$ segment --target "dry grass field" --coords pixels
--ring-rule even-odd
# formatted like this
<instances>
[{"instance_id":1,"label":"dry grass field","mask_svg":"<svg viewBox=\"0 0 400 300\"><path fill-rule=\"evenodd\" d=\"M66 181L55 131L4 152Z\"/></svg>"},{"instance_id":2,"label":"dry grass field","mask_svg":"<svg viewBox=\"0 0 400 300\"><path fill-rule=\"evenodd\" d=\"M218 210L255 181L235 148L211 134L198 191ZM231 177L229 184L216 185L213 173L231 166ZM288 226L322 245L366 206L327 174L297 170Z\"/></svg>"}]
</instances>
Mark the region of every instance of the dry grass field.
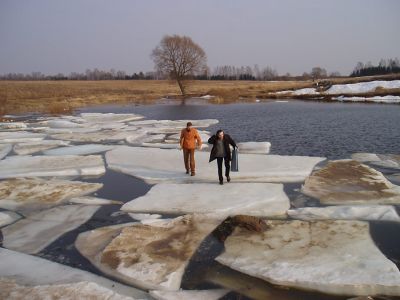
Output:
<instances>
[{"instance_id":1,"label":"dry grass field","mask_svg":"<svg viewBox=\"0 0 400 300\"><path fill-rule=\"evenodd\" d=\"M125 81L0 81L0 114L11 114L28 112L67 113L78 107L103 104L146 103L151 103L155 100L163 98L179 98L179 90L175 82L167 81L129 80ZM189 84L188 93L192 96L212 95L216 97L209 101L216 103L221 103L250 100L257 98L267 98L269 92L303 88L313 86L313 81L193 81ZM349 83L379 79L398 79L400 75L394 76L387 76L352 78L343 78L329 79L334 83Z\"/></svg>"}]
</instances>

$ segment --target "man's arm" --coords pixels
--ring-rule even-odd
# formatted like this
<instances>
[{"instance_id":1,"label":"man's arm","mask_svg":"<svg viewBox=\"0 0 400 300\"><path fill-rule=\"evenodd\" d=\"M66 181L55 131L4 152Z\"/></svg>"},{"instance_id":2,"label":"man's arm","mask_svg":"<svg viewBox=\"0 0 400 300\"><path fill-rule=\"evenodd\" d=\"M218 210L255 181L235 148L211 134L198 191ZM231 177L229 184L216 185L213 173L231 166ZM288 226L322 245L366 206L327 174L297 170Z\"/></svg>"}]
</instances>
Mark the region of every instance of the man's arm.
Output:
<instances>
[{"instance_id":1,"label":"man's arm","mask_svg":"<svg viewBox=\"0 0 400 300\"><path fill-rule=\"evenodd\" d=\"M180 147L183 148L184 134L183 130L181 131L180 142Z\"/></svg>"}]
</instances>

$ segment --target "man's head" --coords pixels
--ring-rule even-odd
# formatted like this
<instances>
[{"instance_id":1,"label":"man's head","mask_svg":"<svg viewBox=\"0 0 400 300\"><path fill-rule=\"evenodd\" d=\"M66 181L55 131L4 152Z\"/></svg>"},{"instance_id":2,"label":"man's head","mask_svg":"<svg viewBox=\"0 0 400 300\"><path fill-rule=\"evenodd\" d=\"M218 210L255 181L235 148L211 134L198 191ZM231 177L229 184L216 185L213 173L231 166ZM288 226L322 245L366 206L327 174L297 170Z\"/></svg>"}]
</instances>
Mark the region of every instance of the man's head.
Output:
<instances>
[{"instance_id":1,"label":"man's head","mask_svg":"<svg viewBox=\"0 0 400 300\"><path fill-rule=\"evenodd\" d=\"M218 130L216 133L217 138L222 139L223 139L224 135L224 134L223 130Z\"/></svg>"},{"instance_id":2,"label":"man's head","mask_svg":"<svg viewBox=\"0 0 400 300\"><path fill-rule=\"evenodd\" d=\"M191 122L187 122L186 127L186 128L189 132L192 126L192 123Z\"/></svg>"}]
</instances>

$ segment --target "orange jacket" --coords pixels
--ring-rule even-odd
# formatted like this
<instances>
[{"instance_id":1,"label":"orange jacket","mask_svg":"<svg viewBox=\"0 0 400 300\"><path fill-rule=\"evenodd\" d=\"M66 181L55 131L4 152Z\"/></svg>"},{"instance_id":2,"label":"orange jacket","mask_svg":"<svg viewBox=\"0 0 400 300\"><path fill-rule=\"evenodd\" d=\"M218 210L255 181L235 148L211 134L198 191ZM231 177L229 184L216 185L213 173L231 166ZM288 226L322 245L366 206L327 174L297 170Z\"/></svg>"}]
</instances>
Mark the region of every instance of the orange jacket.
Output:
<instances>
[{"instance_id":1,"label":"orange jacket","mask_svg":"<svg viewBox=\"0 0 400 300\"><path fill-rule=\"evenodd\" d=\"M183 149L195 149L196 147L196 142L195 142L197 139L197 145L199 148L202 144L202 142L199 134L196 128L191 128L189 132L186 128L181 131L180 144Z\"/></svg>"}]
</instances>

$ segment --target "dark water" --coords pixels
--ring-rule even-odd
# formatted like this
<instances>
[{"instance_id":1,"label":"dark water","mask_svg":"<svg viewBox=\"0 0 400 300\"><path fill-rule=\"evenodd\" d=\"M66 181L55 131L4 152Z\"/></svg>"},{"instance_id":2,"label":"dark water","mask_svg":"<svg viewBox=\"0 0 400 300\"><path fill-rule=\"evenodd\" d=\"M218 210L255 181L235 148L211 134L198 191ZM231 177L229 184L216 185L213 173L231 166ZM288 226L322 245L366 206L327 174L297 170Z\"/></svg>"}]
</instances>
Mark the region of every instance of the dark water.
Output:
<instances>
[{"instance_id":1,"label":"dark water","mask_svg":"<svg viewBox=\"0 0 400 300\"><path fill-rule=\"evenodd\" d=\"M219 105L205 104L197 104L189 101L185 104L130 105L126 106L104 106L87 108L79 111L126 113L136 113L141 114L151 119L218 119L220 123L207 129L213 132L220 128L224 129L228 133L237 141L241 142L250 141L268 141L272 143L271 154L290 155L322 156L330 159L347 158L353 153L358 152L387 153L400 153L400 105L396 105L310 102L294 100L286 103L276 102L248 103Z\"/></svg>"}]
</instances>

